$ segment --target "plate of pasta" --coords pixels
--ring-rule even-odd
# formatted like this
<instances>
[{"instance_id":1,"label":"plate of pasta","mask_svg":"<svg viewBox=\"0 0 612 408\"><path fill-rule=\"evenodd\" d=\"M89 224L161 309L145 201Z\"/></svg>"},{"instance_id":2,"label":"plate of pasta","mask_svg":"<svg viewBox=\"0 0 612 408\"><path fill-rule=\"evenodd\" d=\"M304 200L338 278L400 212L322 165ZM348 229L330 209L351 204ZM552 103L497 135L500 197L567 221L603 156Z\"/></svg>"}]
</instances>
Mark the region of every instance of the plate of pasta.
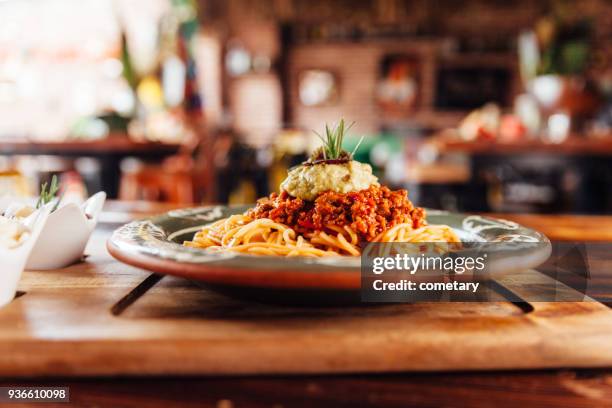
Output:
<instances>
[{"instance_id":1,"label":"plate of pasta","mask_svg":"<svg viewBox=\"0 0 612 408\"><path fill-rule=\"evenodd\" d=\"M337 127L326 129L323 145L305 162L289 171L279 190L249 206L209 206L176 210L157 216L127 224L115 231L107 243L108 251L120 261L160 273L188 278L220 291L264 299L284 297L292 301L317 291L317 300L325 294L339 300L346 296L353 297L359 293L361 253L369 243L433 243L444 251L460 249L465 242L511 241L516 242L549 242L544 235L510 221L425 209L412 204L405 189L394 190L380 183L369 165L353 160L353 154L342 149L342 140L346 129L342 120ZM513 264L525 268L534 267L548 257L544 249L533 257L518 257Z\"/></svg>"}]
</instances>

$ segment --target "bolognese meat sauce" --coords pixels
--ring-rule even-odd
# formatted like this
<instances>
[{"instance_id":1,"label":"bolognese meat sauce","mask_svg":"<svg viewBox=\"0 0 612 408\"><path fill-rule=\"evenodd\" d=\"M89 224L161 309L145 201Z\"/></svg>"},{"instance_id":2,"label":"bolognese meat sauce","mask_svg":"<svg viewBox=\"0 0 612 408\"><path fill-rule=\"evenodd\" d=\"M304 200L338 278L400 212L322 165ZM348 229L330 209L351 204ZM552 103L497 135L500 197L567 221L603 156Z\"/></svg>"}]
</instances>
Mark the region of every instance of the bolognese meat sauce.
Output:
<instances>
[{"instance_id":1,"label":"bolognese meat sauce","mask_svg":"<svg viewBox=\"0 0 612 408\"><path fill-rule=\"evenodd\" d=\"M322 193L313 201L308 201L293 197L285 191L279 193L273 193L268 197L260 199L255 207L248 211L246 215L254 219L267 218L289 226L301 234L307 234L315 231L328 230L330 225L341 227L348 226L357 233L361 241L370 241L380 234L396 225L404 223L411 223L414 229L426 225L424 209L414 206L408 198L407 191L402 189L394 191L384 186L372 185L367 189L342 194L331 191Z\"/></svg>"}]
</instances>

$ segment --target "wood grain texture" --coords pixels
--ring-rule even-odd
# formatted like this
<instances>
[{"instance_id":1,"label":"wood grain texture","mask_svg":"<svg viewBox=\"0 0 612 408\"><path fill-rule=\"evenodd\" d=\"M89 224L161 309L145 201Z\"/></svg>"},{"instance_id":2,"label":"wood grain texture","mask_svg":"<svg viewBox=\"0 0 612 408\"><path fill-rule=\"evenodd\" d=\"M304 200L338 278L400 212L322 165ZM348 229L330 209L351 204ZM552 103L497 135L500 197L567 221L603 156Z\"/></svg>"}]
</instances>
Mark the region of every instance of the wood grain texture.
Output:
<instances>
[{"instance_id":1,"label":"wood grain texture","mask_svg":"<svg viewBox=\"0 0 612 408\"><path fill-rule=\"evenodd\" d=\"M608 345L612 334L612 311L598 303L535 303L533 312L527 313L511 303L502 301L490 303L412 304L334 308L295 308L269 306L230 299L201 289L184 280L167 277L118 317L109 312L115 303L148 276L147 272L116 262L105 252L104 242L112 230L101 227L90 242L87 261L58 271L26 272L20 288L26 293L0 312L0 367L0 376L18 377L35 376L151 375L195 375L386 372L413 370L447 370L612 366L612 348Z\"/></svg>"}]
</instances>

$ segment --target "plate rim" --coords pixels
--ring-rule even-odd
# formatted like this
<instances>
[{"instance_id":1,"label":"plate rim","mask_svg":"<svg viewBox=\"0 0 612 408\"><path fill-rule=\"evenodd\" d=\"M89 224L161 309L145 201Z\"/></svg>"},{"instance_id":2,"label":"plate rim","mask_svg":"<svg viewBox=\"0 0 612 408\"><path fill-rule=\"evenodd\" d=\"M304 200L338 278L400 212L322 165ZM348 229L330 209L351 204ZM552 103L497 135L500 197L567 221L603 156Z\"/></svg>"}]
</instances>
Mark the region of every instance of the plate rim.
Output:
<instances>
[{"instance_id":1,"label":"plate rim","mask_svg":"<svg viewBox=\"0 0 612 408\"><path fill-rule=\"evenodd\" d=\"M134 226L148 223L154 226L153 221L177 211L187 214L216 208L235 211L249 206L199 206L173 210L130 222L113 231L105 244L111 256L126 264L164 275L171 275L213 284L283 288L339 289L354 290L359 289L361 285L360 266L346 265L346 257L337 257L338 262L321 262L319 258L315 261L307 257L283 258L237 254L226 257L216 256L205 262L186 262L166 257L146 251L136 243L122 241L117 235ZM539 238L544 245L542 251L536 252L535 259L521 259L523 264L508 270L494 273L499 277L517 270L533 268L541 264L549 257L552 250L550 240L541 232L504 219L474 214L456 213L437 210L426 210L429 214L438 216L449 215L463 217L463 220L474 217L487 222L508 223L527 231ZM277 265L270 267L253 267L252 260L260 258ZM194 253L198 249L182 247L179 243L166 241L172 249L185 248L187 253ZM204 257L208 255L195 253Z\"/></svg>"}]
</instances>

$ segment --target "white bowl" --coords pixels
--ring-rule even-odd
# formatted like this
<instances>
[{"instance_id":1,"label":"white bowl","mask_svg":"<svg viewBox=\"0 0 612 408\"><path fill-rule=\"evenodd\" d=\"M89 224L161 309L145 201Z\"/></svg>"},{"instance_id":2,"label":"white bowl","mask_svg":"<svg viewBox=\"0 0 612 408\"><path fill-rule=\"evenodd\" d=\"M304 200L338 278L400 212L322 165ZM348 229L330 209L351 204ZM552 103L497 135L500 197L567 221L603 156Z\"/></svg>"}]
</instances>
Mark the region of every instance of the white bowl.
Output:
<instances>
[{"instance_id":1,"label":"white bowl","mask_svg":"<svg viewBox=\"0 0 612 408\"><path fill-rule=\"evenodd\" d=\"M18 284L29 256L44 227L52 206L47 205L38 210L25 219L23 223L27 226L30 231L28 236L25 241L15 248L8 248L0 247L0 259L2 259L2 267L0 271L0 307L4 306L11 302L14 298L16 293Z\"/></svg>"},{"instance_id":2,"label":"white bowl","mask_svg":"<svg viewBox=\"0 0 612 408\"><path fill-rule=\"evenodd\" d=\"M98 217L107 196L104 192L98 192L81 205L69 203L59 208L49 215L40 236L31 253L26 265L27 270L45 270L63 268L80 260L89 239L97 223Z\"/></svg>"}]
</instances>

